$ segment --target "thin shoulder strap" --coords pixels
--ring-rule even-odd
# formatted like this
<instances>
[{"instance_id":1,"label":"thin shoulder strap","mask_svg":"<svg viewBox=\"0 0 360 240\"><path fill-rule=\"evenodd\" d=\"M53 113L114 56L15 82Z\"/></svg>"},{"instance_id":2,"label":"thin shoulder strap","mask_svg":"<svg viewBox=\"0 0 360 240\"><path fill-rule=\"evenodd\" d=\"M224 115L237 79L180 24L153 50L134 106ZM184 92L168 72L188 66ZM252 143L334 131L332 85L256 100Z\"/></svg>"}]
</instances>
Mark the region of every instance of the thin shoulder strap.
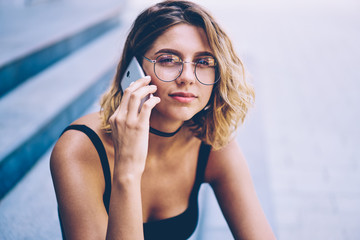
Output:
<instances>
[{"instance_id":1,"label":"thin shoulder strap","mask_svg":"<svg viewBox=\"0 0 360 240\"><path fill-rule=\"evenodd\" d=\"M200 147L198 159L198 163L196 177L196 182L197 180L200 184L204 181L204 177L207 164L211 149L211 145L205 144L207 143L202 142Z\"/></svg>"},{"instance_id":2,"label":"thin shoulder strap","mask_svg":"<svg viewBox=\"0 0 360 240\"><path fill-rule=\"evenodd\" d=\"M200 186L204 181L204 177L207 164L209 156L211 149L211 145L205 144L207 143L202 142L199 151L198 160L196 174L195 182L191 193L190 200L192 202L197 199L197 197Z\"/></svg>"},{"instance_id":3,"label":"thin shoulder strap","mask_svg":"<svg viewBox=\"0 0 360 240\"><path fill-rule=\"evenodd\" d=\"M109 205L111 190L111 176L109 164L105 149L103 144L101 140L97 134L90 128L85 125L69 125L63 132L62 134L67 131L70 130L77 130L82 132L87 135L95 147L100 159L103 171L105 182L105 190L103 196L103 202L108 213L109 211Z\"/></svg>"}]
</instances>

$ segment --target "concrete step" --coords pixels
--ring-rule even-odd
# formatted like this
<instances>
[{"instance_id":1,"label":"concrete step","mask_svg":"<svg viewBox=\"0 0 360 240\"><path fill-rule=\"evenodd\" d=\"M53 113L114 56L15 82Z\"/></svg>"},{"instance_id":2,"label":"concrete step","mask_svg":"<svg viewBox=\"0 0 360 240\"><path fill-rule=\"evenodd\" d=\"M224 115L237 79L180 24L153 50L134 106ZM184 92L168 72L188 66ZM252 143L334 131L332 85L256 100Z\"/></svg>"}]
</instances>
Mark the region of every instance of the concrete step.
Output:
<instances>
[{"instance_id":1,"label":"concrete step","mask_svg":"<svg viewBox=\"0 0 360 240\"><path fill-rule=\"evenodd\" d=\"M86 108L105 90L114 74L115 64L119 57L125 36L124 28L118 27L77 51L51 67L30 79L2 98L0 102L0 183L0 200L34 164L45 151L59 136L63 128L81 115Z\"/></svg>"},{"instance_id":2,"label":"concrete step","mask_svg":"<svg viewBox=\"0 0 360 240\"><path fill-rule=\"evenodd\" d=\"M12 240L21 239L31 239L46 240L50 239L54 240L58 239L62 239L57 209L57 203L49 167L49 161L53 145L48 149L40 158L31 170L27 172L23 179L0 201L0 239ZM84 114L99 110L99 99L96 99L86 110Z\"/></svg>"},{"instance_id":3,"label":"concrete step","mask_svg":"<svg viewBox=\"0 0 360 240\"><path fill-rule=\"evenodd\" d=\"M120 1L116 0L109 0L85 2L81 0L75 1L54 1L28 6L14 6L8 5L0 7L0 77L1 81L0 88L0 98L25 81L79 48L95 39L100 35L113 28L119 24L119 13L124 7L125 0Z\"/></svg>"},{"instance_id":4,"label":"concrete step","mask_svg":"<svg viewBox=\"0 0 360 240\"><path fill-rule=\"evenodd\" d=\"M38 162L34 168L25 176L23 180L4 197L0 203L0 239L12 240L19 239L37 239L41 240L52 239L62 239L59 221L57 211L57 204L49 169L49 160L51 151L49 150Z\"/></svg>"}]
</instances>

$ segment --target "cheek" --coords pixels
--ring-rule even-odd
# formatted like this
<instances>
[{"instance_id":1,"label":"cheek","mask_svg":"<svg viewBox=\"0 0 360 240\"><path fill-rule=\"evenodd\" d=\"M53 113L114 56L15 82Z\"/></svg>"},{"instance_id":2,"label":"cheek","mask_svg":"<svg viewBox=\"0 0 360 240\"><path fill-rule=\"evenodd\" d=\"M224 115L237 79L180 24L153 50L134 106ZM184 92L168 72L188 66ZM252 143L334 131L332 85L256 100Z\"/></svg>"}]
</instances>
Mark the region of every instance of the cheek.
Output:
<instances>
[{"instance_id":1,"label":"cheek","mask_svg":"<svg viewBox=\"0 0 360 240\"><path fill-rule=\"evenodd\" d=\"M160 84L162 84L165 82L160 81L156 76L154 72L154 70L152 66L146 66L148 65L144 66L143 65L143 69L145 73L145 74L151 77L151 82L150 84L156 85L158 88L158 92L161 91L161 88L165 87Z\"/></svg>"},{"instance_id":2,"label":"cheek","mask_svg":"<svg viewBox=\"0 0 360 240\"><path fill-rule=\"evenodd\" d=\"M168 87L169 83L165 83L157 79L155 75L151 75L151 79L152 79L150 84L156 85L157 86L157 90L154 95L155 95L161 98L167 96L167 95L169 91Z\"/></svg>"},{"instance_id":3,"label":"cheek","mask_svg":"<svg viewBox=\"0 0 360 240\"><path fill-rule=\"evenodd\" d=\"M204 104L206 105L210 99L213 89L213 87L210 88L212 89L207 89L206 91L202 92L202 94L204 97L203 96L204 101L203 105Z\"/></svg>"},{"instance_id":4,"label":"cheek","mask_svg":"<svg viewBox=\"0 0 360 240\"><path fill-rule=\"evenodd\" d=\"M144 73L145 71L145 75L151 76L152 79L156 77L155 76L152 66L152 64L143 64L142 68L143 68Z\"/></svg>"}]
</instances>

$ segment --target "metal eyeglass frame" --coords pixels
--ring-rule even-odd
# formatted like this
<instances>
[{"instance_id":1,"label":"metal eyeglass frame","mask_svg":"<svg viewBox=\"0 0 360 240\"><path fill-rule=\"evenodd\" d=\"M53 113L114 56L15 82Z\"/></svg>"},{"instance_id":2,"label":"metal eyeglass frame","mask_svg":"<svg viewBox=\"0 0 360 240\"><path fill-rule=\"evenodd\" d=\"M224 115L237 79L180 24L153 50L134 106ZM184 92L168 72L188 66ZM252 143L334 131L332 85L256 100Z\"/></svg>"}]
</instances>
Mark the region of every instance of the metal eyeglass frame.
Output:
<instances>
[{"instance_id":1,"label":"metal eyeglass frame","mask_svg":"<svg viewBox=\"0 0 360 240\"><path fill-rule=\"evenodd\" d=\"M197 76L196 71L197 66L198 62L194 62L184 61L179 57L180 61L181 59L182 66L181 70L176 78L172 80L169 80L169 81L161 79L157 74L155 70L155 64L157 63L157 59L161 56L167 54L161 54L154 60L148 58L144 56L142 57L145 59L150 62L154 64L154 72L157 78L162 81L165 82L170 82L174 81L180 77L183 71L184 67L184 63L190 63L194 65L195 65L194 72L195 77L197 80L199 82L204 85L208 85L210 86L215 84L220 80L220 76L216 79L214 81L213 83L208 84L201 82ZM173 55L177 56L175 54L171 54L169 55ZM217 62L215 66L216 68L217 64ZM215 79L216 77L216 75L215 73ZM214 59L215 61L217 60L215 59Z\"/></svg>"}]
</instances>

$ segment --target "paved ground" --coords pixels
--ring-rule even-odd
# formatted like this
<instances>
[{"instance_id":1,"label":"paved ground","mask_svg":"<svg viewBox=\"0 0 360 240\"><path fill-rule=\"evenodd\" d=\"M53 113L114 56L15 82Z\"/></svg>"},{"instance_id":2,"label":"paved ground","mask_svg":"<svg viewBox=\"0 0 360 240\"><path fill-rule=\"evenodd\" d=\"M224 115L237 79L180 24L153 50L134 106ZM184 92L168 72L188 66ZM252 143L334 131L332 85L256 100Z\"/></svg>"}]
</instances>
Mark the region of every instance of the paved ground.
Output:
<instances>
[{"instance_id":1,"label":"paved ground","mask_svg":"<svg viewBox=\"0 0 360 240\"><path fill-rule=\"evenodd\" d=\"M6 4L1 0L0 1L0 65L10 62L34 51L45 47L50 44L55 43L61 39L71 36L71 33L79 31L79 29L83 29L89 24L105 18L107 14L111 14L111 8L114 15L119 9L119 2L115 0L93 1L78 0L66 1L62 1L42 0L38 1L40 4L35 3L27 7L22 7L14 3L21 1L19 0ZM66 12L66 16L62 16L64 12ZM44 22L44 19L48 19L48 22ZM28 2L35 1L31 0L27 0Z\"/></svg>"}]
</instances>

